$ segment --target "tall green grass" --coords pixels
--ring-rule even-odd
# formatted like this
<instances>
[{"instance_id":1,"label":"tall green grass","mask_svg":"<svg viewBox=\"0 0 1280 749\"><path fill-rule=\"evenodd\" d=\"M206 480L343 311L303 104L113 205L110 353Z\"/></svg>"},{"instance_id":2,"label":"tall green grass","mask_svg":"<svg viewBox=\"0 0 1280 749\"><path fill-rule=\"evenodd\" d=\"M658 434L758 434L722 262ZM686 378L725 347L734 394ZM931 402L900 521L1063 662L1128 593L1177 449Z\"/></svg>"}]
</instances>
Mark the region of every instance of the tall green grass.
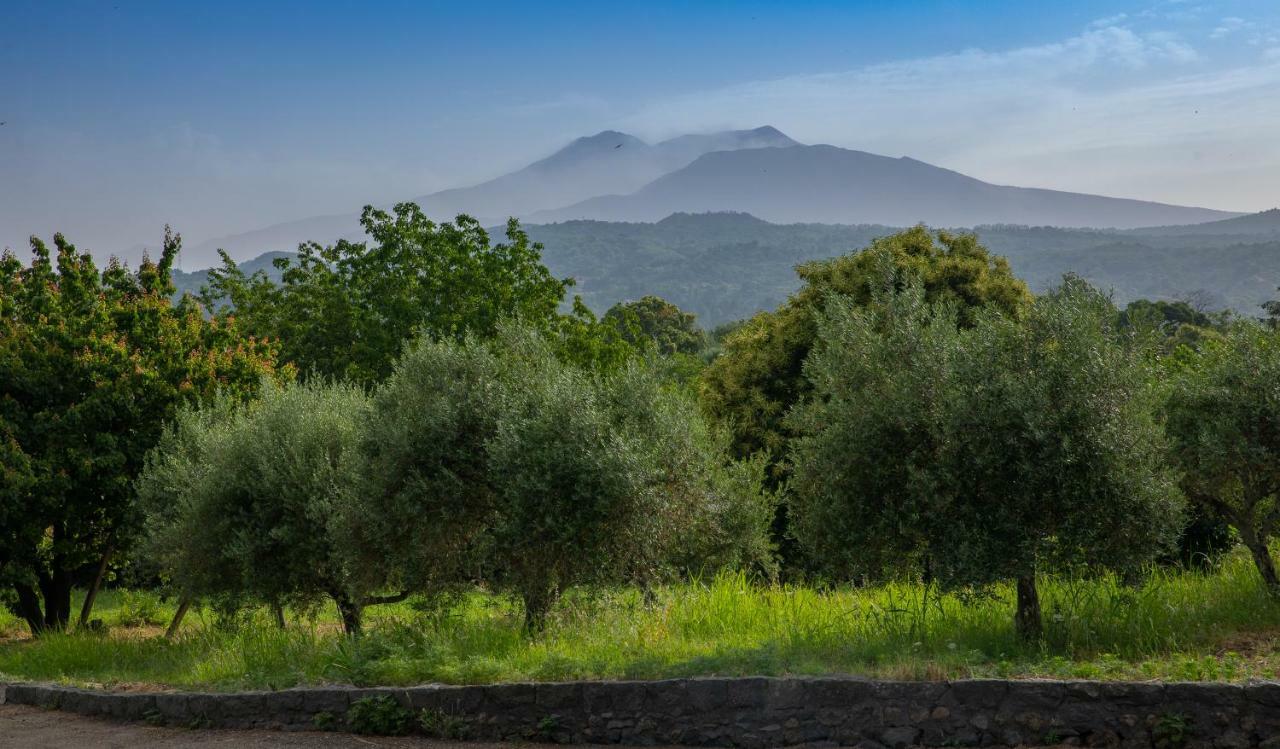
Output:
<instances>
[{"instance_id":1,"label":"tall green grass","mask_svg":"<svg viewBox=\"0 0 1280 749\"><path fill-rule=\"evenodd\" d=\"M171 610L140 593L104 595L99 613L109 627L106 634L72 634L0 642L0 677L94 684L143 684L224 689L285 687L302 684L337 683L402 685L426 682L477 683L514 680L608 679L711 675L850 673L891 678L950 678L972 676L1234 680L1275 677L1280 671L1280 606L1266 595L1247 556L1237 553L1210 573L1157 569L1137 588L1115 579L1043 578L1040 583L1046 623L1045 641L1032 648L1019 643L1012 630L1013 592L1003 588L971 601L911 583L825 591L802 587L760 587L737 575L661 589L649 604L633 589L570 595L561 603L544 635L531 639L522 635L519 611L506 600L475 592L447 612L421 613L408 604L370 609L370 631L357 641L341 637L328 610L309 618L292 612L287 629L277 629L264 612L231 631L218 628L209 614L197 612L175 641L164 641L157 627L138 627L138 621L163 621Z\"/></svg>"}]
</instances>

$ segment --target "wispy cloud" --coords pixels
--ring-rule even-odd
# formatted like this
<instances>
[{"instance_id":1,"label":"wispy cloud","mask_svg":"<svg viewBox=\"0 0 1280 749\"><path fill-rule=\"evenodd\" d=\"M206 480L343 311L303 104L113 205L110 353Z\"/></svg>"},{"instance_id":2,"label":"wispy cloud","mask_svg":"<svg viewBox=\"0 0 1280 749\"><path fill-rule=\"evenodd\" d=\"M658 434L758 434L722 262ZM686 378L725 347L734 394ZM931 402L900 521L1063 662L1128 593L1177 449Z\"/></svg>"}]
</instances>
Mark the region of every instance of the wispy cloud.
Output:
<instances>
[{"instance_id":1,"label":"wispy cloud","mask_svg":"<svg viewBox=\"0 0 1280 749\"><path fill-rule=\"evenodd\" d=\"M1181 35L1160 28L1138 29L1119 19L1101 19L1079 34L1055 43L998 51L976 49L849 70L759 81L652 102L627 123L645 132L669 131L673 126L710 128L729 123L773 123L802 141L825 142L892 155L912 155L996 181L1246 208L1280 204L1280 146L1273 134L1280 131L1280 65L1274 54L1255 64L1222 65Z\"/></svg>"}]
</instances>

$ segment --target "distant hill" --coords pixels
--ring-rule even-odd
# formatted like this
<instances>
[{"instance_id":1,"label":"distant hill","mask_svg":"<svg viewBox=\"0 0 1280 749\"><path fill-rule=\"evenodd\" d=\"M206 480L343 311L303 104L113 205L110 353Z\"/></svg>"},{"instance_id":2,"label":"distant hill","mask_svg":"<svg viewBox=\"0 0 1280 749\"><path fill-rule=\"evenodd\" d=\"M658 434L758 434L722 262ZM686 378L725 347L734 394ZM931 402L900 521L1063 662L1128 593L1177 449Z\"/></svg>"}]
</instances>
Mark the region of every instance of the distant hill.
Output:
<instances>
[{"instance_id":1,"label":"distant hill","mask_svg":"<svg viewBox=\"0 0 1280 749\"><path fill-rule=\"evenodd\" d=\"M893 158L826 145L794 146L705 153L685 167L657 179L632 194L596 197L559 209L534 213L528 220L539 223L578 219L614 221L656 221L674 212L743 211L777 223L879 224L906 225L923 222L933 225L1019 224L1076 227L1132 228L1162 224L1187 224L1231 218L1240 214L1205 209L1050 190L993 185L959 173L905 157Z\"/></svg>"},{"instance_id":2,"label":"distant hill","mask_svg":"<svg viewBox=\"0 0 1280 749\"><path fill-rule=\"evenodd\" d=\"M519 170L470 187L451 189L412 198L429 216L444 221L464 212L488 224L502 224L509 216L523 217L540 210L562 207L598 195L634 191L662 175L685 166L707 152L789 146L798 144L775 128L766 126L754 129L680 136L651 145L627 133L607 131L578 139L553 154ZM216 262L216 249L225 249L235 257L244 257L270 250L292 250L303 240L330 243L340 238L354 239L361 236L357 213L347 215L309 218L275 225L258 230L213 239L193 245L186 254L191 262Z\"/></svg>"},{"instance_id":3,"label":"distant hill","mask_svg":"<svg viewBox=\"0 0 1280 749\"><path fill-rule=\"evenodd\" d=\"M237 264L246 275L252 275L260 270L264 272L273 280L279 281L282 273L274 267L274 260L280 257L293 257L296 253L279 251L273 251ZM196 271L186 272L176 269L172 274L177 296L187 293L198 295L201 289L208 281L208 268Z\"/></svg>"},{"instance_id":4,"label":"distant hill","mask_svg":"<svg viewBox=\"0 0 1280 749\"><path fill-rule=\"evenodd\" d=\"M885 225L774 224L745 213L675 214L653 223L574 221L526 227L533 239L544 244L543 260L557 276L577 279L573 290L599 313L619 301L657 294L698 315L699 323L709 327L777 307L799 286L793 267L808 260L830 257L866 246L872 239L898 230ZM1009 258L1014 271L1039 293L1060 281L1064 273L1072 272L1113 293L1121 305L1135 298L1172 299L1193 295L1216 306L1255 316L1262 302L1275 297L1280 280L1280 238L1266 235L1166 234L987 224L975 229L991 251ZM204 280L204 273L180 274L179 286L195 290ZM243 265L247 273L264 266L272 274L269 255Z\"/></svg>"},{"instance_id":5,"label":"distant hill","mask_svg":"<svg viewBox=\"0 0 1280 749\"><path fill-rule=\"evenodd\" d=\"M1135 231L1144 234L1178 236L1236 235L1265 236L1280 236L1280 207L1261 212L1215 221L1190 225L1149 227Z\"/></svg>"}]
</instances>

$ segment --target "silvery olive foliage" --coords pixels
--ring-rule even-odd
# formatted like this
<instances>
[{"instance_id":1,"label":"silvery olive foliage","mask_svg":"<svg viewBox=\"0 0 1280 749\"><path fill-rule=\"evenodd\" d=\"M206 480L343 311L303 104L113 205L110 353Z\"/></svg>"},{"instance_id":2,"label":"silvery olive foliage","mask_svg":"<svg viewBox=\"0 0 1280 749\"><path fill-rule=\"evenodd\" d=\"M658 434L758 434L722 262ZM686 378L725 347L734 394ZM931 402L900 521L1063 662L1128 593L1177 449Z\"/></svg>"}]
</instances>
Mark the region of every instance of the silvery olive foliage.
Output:
<instances>
[{"instance_id":1,"label":"silvery olive foliage","mask_svg":"<svg viewBox=\"0 0 1280 749\"><path fill-rule=\"evenodd\" d=\"M793 506L796 537L830 574L847 580L922 573L945 588L983 587L1002 581L1018 581L1018 629L1025 637L1039 636L1040 620L1035 574L1068 569L1130 570L1153 558L1173 540L1182 527L1183 503L1167 464L1151 364L1140 335L1118 331L1111 301L1076 278L1070 278L1035 302L1019 319L992 312L977 313L970 328L955 325L953 305L930 305L918 287L887 296L877 305L863 307L840 297L831 302L819 322L819 346L805 366L816 397L792 413L792 424L803 435L794 446Z\"/></svg>"},{"instance_id":2,"label":"silvery olive foliage","mask_svg":"<svg viewBox=\"0 0 1280 749\"><path fill-rule=\"evenodd\" d=\"M767 527L775 500L760 488L760 464L729 465L726 442L702 420L689 394L663 382L654 364L638 358L607 374L566 364L538 331L510 323L492 341L420 341L407 350L386 384L375 394L365 445L366 488L353 510L351 547L385 558L398 581L410 588L436 588L461 581L482 581L523 601L529 628L539 629L560 592L571 586L654 581L687 569L695 557L700 565L770 566Z\"/></svg>"},{"instance_id":3,"label":"silvery olive foliage","mask_svg":"<svg viewBox=\"0 0 1280 749\"><path fill-rule=\"evenodd\" d=\"M148 513L150 553L181 595L229 602L311 605L327 596L337 603L349 631L359 630L358 610L372 592L358 587L349 562L337 541L341 506L353 492L359 464L356 454L368 408L367 395L357 386L309 382L304 384L264 385L260 399L244 406L223 402L212 408L183 411L150 456L136 488Z\"/></svg>"}]
</instances>

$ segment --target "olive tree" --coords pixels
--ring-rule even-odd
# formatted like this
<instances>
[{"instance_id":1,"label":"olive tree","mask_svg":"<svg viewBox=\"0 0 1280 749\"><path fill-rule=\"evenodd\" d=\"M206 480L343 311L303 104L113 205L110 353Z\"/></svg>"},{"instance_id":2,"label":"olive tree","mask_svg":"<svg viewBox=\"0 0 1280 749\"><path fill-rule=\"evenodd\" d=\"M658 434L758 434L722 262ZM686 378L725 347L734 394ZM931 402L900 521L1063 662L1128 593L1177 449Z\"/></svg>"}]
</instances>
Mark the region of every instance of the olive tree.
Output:
<instances>
[{"instance_id":1,"label":"olive tree","mask_svg":"<svg viewBox=\"0 0 1280 749\"><path fill-rule=\"evenodd\" d=\"M637 358L606 374L561 361L554 345L532 328L508 324L493 341L417 341L406 351L389 380L376 392L364 449L368 489L353 510L351 545L383 555L393 573L407 588L440 590L464 581L482 581L522 600L528 629L540 629L561 591L571 586L654 580L701 552L710 563L748 563L757 555L768 558L765 536L772 498L760 490L758 465L729 466L723 440L715 438L681 390L664 387L651 364Z\"/></svg>"},{"instance_id":2,"label":"olive tree","mask_svg":"<svg viewBox=\"0 0 1280 749\"><path fill-rule=\"evenodd\" d=\"M1268 591L1280 596L1280 579L1268 544L1280 528L1280 334L1274 328L1251 322L1240 322L1224 330L1222 340L1204 345L1198 353L1183 352L1168 404L1167 428L1173 460L1182 471L1182 487L1189 499L1213 515L1231 524L1249 551Z\"/></svg>"},{"instance_id":3,"label":"olive tree","mask_svg":"<svg viewBox=\"0 0 1280 749\"><path fill-rule=\"evenodd\" d=\"M763 452L768 458L771 484L782 487L791 473L787 459L795 433L787 424L789 410L813 397L809 379L804 376L803 364L818 341L817 319L830 298L842 296L856 306L867 307L884 298L885 271L890 268L896 274L888 281L898 289L909 279L919 287L928 301L953 303L955 324L968 327L982 310L996 310L1016 317L1032 299L1025 283L1014 276L1006 259L990 253L973 234L957 234L919 226L875 240L868 248L797 266L800 288L777 310L759 313L723 339L720 355L702 372L700 397L704 409L731 429L735 454L740 458ZM802 570L808 566L792 546L787 502L780 505L774 530L786 566Z\"/></svg>"},{"instance_id":4,"label":"olive tree","mask_svg":"<svg viewBox=\"0 0 1280 749\"><path fill-rule=\"evenodd\" d=\"M1049 571L1101 569L1130 570L1159 554L1181 531L1182 501L1165 462L1148 356L1115 328L1115 311L1107 298L1070 277L1061 287L1038 299L1021 321L996 314L980 314L968 330L953 324L954 308L929 306L918 289L865 311L847 300L835 300L820 323L819 347L806 366L816 397L794 413L794 422L804 435L794 448L796 533L801 543L838 575L880 577L917 571L927 561L929 575L944 588L984 587L1007 580L1017 583L1016 631L1027 640L1040 636L1041 620L1036 574Z\"/></svg>"},{"instance_id":5,"label":"olive tree","mask_svg":"<svg viewBox=\"0 0 1280 749\"><path fill-rule=\"evenodd\" d=\"M360 438L368 404L364 392L355 386L314 383L264 387L261 399L239 408L225 403L214 409L184 411L151 456L137 486L148 510L151 546L175 587L186 597L209 597L238 602L253 601L275 605L310 605L327 596L335 602L348 634L359 632L362 607L381 600L357 585L342 545L335 541L343 503L353 496Z\"/></svg>"}]
</instances>

